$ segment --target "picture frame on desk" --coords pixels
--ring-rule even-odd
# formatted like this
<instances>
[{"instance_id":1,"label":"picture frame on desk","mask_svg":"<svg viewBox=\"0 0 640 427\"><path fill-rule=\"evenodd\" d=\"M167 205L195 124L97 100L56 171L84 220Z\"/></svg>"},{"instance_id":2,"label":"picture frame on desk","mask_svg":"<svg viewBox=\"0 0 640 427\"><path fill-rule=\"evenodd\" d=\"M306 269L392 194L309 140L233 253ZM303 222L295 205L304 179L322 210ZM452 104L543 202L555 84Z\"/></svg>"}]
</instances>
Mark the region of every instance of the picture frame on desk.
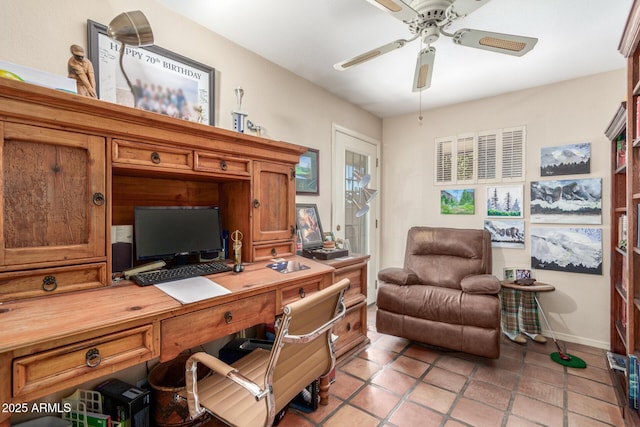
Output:
<instances>
[{"instance_id":1,"label":"picture frame on desk","mask_svg":"<svg viewBox=\"0 0 640 427\"><path fill-rule=\"evenodd\" d=\"M296 222L297 228L300 232L302 240L303 249L322 248L324 239L323 236L323 232L318 211L316 204L296 204Z\"/></svg>"},{"instance_id":2,"label":"picture frame on desk","mask_svg":"<svg viewBox=\"0 0 640 427\"><path fill-rule=\"evenodd\" d=\"M125 46L125 54L123 58L123 66L134 88L132 93L119 66L119 51L122 45L108 36L106 26L87 19L87 32L88 58L94 66L96 89L99 99L127 106L134 107L134 95L138 98L138 108L213 126L215 115L214 107L215 69L211 67L157 46L139 47ZM175 95L177 104L173 107L171 103L164 106L160 99Z\"/></svg>"}]
</instances>

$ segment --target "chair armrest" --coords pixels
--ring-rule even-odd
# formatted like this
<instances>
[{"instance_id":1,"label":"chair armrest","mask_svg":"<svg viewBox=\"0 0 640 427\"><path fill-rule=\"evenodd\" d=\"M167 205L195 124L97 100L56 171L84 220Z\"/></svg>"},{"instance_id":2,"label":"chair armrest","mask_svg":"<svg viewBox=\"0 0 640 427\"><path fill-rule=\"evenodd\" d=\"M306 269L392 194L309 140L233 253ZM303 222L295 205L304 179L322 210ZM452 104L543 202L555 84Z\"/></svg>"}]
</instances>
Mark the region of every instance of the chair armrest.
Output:
<instances>
[{"instance_id":1,"label":"chair armrest","mask_svg":"<svg viewBox=\"0 0 640 427\"><path fill-rule=\"evenodd\" d=\"M220 375L224 376L230 380L233 381L247 390L258 400L264 397L268 393L256 384L238 372L237 369L204 352L198 352L189 357L186 363L185 371L186 379L186 390L188 406L191 417L194 418L206 411L200 406L198 397L197 384L198 380L197 375L197 366L198 362L202 363Z\"/></svg>"},{"instance_id":2,"label":"chair armrest","mask_svg":"<svg viewBox=\"0 0 640 427\"><path fill-rule=\"evenodd\" d=\"M419 284L419 280L416 274L409 270L398 268L391 267L383 269L378 272L378 279L385 282L392 283L398 285L410 285Z\"/></svg>"},{"instance_id":3,"label":"chair armrest","mask_svg":"<svg viewBox=\"0 0 640 427\"><path fill-rule=\"evenodd\" d=\"M480 275L471 275L462 279L460 283L463 292L474 294L498 294L501 288L499 280L494 276L490 274L482 274Z\"/></svg>"}]
</instances>

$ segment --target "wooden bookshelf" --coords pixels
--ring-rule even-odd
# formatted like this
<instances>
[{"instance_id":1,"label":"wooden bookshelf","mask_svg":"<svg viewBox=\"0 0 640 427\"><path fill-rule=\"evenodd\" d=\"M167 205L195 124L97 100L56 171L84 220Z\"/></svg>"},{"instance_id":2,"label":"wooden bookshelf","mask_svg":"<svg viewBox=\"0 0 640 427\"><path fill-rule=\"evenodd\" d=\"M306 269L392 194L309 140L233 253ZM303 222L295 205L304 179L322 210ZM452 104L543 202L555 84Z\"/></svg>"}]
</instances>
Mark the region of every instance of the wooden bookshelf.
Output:
<instances>
[{"instance_id":1,"label":"wooden bookshelf","mask_svg":"<svg viewBox=\"0 0 640 427\"><path fill-rule=\"evenodd\" d=\"M611 290L610 351L626 356L629 369L629 356L640 357L640 244L638 236L640 218L639 214L640 204L640 0L634 0L619 46L619 51L627 60L627 91L626 102L621 103L605 133L611 144L611 191ZM629 396L635 392L629 388L628 369L626 373L615 370L610 371L618 398L627 425L640 425L640 420L637 409L631 407ZM626 241L621 245L621 219L626 215Z\"/></svg>"}]
</instances>

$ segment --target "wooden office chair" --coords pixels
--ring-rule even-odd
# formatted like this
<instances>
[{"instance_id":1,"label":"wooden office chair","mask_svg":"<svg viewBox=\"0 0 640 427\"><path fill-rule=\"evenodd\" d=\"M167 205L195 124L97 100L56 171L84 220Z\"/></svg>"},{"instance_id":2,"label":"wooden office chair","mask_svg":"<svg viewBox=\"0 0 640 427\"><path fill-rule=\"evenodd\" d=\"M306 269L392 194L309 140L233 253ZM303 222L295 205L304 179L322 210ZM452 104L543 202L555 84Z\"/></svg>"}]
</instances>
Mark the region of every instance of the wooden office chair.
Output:
<instances>
[{"instance_id":1,"label":"wooden office chair","mask_svg":"<svg viewBox=\"0 0 640 427\"><path fill-rule=\"evenodd\" d=\"M328 375L334 366L335 358L331 343L331 332L333 324L344 316L343 293L350 283L349 279L344 279L329 287L284 307L284 315L280 318L272 350L257 349L230 366L205 352L194 353L186 362L186 396L191 417L198 417L206 411L228 424L235 426L271 426L277 413L283 409L293 398L315 379ZM197 382L197 363L202 363L213 370L214 374Z\"/></svg>"}]
</instances>

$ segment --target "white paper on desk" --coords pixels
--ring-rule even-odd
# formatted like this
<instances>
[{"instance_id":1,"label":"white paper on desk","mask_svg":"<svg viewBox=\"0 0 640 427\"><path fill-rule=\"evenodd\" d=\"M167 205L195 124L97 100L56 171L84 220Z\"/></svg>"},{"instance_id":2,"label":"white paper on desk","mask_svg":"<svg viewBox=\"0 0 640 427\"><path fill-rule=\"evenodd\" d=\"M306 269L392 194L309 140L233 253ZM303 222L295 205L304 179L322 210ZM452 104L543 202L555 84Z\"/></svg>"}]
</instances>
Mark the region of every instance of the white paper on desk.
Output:
<instances>
[{"instance_id":1,"label":"white paper on desk","mask_svg":"<svg viewBox=\"0 0 640 427\"><path fill-rule=\"evenodd\" d=\"M200 301L218 296L227 294L232 292L204 276L195 277L168 282L157 284L155 286L173 298L184 304Z\"/></svg>"}]
</instances>

